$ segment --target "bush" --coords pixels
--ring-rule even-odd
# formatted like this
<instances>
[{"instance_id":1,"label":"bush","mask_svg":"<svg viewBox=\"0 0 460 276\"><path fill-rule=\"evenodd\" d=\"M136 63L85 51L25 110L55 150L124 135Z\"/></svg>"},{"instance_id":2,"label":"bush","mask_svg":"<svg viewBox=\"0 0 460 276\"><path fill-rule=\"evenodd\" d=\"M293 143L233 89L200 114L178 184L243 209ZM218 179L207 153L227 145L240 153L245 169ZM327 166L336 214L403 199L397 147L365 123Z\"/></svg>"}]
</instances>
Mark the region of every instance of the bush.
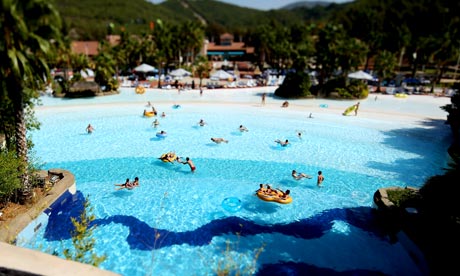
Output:
<instances>
[{"instance_id":1,"label":"bush","mask_svg":"<svg viewBox=\"0 0 460 276\"><path fill-rule=\"evenodd\" d=\"M304 72L293 72L287 74L281 86L275 91L275 95L280 97L287 98L298 98L311 96L310 88L311 86L310 76Z\"/></svg>"},{"instance_id":2,"label":"bush","mask_svg":"<svg viewBox=\"0 0 460 276\"><path fill-rule=\"evenodd\" d=\"M18 170L21 161L17 158L13 152L0 151L0 205L3 205L10 201L13 196L18 189L21 188L20 176L20 172Z\"/></svg>"},{"instance_id":3,"label":"bush","mask_svg":"<svg viewBox=\"0 0 460 276\"><path fill-rule=\"evenodd\" d=\"M420 201L420 197L419 193L415 190L409 189L399 189L397 190L389 190L387 191L388 197L388 199L396 205L396 206L401 208L412 207L418 206Z\"/></svg>"}]
</instances>

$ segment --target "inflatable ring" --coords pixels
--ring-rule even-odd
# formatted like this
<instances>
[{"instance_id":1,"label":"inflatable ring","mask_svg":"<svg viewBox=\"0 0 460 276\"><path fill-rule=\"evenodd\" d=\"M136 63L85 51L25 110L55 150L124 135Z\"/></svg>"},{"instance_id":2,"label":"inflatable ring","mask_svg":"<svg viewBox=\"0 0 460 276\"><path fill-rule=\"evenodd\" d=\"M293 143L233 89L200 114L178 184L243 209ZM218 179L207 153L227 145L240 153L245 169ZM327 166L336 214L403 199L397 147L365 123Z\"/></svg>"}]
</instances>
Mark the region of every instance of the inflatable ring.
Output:
<instances>
[{"instance_id":1,"label":"inflatable ring","mask_svg":"<svg viewBox=\"0 0 460 276\"><path fill-rule=\"evenodd\" d=\"M264 201L270 202L274 202L282 204L288 204L292 202L292 197L290 197L290 196L284 199L280 197L281 195L281 193L277 191L272 191L272 193L268 195L260 191L255 194L259 197L258 198Z\"/></svg>"},{"instance_id":2,"label":"inflatable ring","mask_svg":"<svg viewBox=\"0 0 460 276\"><path fill-rule=\"evenodd\" d=\"M227 197L229 198L226 198L222 201L221 205L223 209L231 213L235 213L242 209L242 204L241 200L235 197Z\"/></svg>"},{"instance_id":3,"label":"inflatable ring","mask_svg":"<svg viewBox=\"0 0 460 276\"><path fill-rule=\"evenodd\" d=\"M148 111L144 112L144 116L149 117L154 117L156 115L155 112L151 111L146 112Z\"/></svg>"},{"instance_id":4,"label":"inflatable ring","mask_svg":"<svg viewBox=\"0 0 460 276\"><path fill-rule=\"evenodd\" d=\"M328 104L320 104L319 107L324 108L328 108Z\"/></svg>"},{"instance_id":5,"label":"inflatable ring","mask_svg":"<svg viewBox=\"0 0 460 276\"><path fill-rule=\"evenodd\" d=\"M174 104L172 108L175 109L179 109L182 107L180 105L176 104L175 106Z\"/></svg>"},{"instance_id":6,"label":"inflatable ring","mask_svg":"<svg viewBox=\"0 0 460 276\"><path fill-rule=\"evenodd\" d=\"M407 94L403 93L396 93L394 96L398 98L406 98L409 96Z\"/></svg>"},{"instance_id":7,"label":"inflatable ring","mask_svg":"<svg viewBox=\"0 0 460 276\"><path fill-rule=\"evenodd\" d=\"M160 133L156 133L156 137L161 138L163 139L167 137L167 135L165 132L164 134Z\"/></svg>"},{"instance_id":8,"label":"inflatable ring","mask_svg":"<svg viewBox=\"0 0 460 276\"><path fill-rule=\"evenodd\" d=\"M135 89L136 94L144 94L145 92L145 88L142 86L138 85Z\"/></svg>"},{"instance_id":9,"label":"inflatable ring","mask_svg":"<svg viewBox=\"0 0 460 276\"><path fill-rule=\"evenodd\" d=\"M168 162L172 163L172 162L176 161L177 157L177 155L173 153L172 156L168 156L169 153L164 153L164 155L163 153L159 159L164 162L166 163Z\"/></svg>"}]
</instances>

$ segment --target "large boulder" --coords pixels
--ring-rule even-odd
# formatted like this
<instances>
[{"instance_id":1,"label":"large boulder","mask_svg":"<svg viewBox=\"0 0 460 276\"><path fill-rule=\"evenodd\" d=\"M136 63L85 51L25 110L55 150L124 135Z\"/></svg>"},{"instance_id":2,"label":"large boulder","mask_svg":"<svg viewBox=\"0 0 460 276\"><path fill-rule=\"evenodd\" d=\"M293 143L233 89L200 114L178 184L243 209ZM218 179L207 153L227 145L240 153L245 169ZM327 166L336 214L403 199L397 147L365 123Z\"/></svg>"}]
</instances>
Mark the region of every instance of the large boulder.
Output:
<instances>
[{"instance_id":1,"label":"large boulder","mask_svg":"<svg viewBox=\"0 0 460 276\"><path fill-rule=\"evenodd\" d=\"M102 93L102 91L100 87L96 82L92 81L78 81L73 84L70 88L68 93L66 93L66 97L74 98L79 97L91 97L96 96L101 93Z\"/></svg>"}]
</instances>

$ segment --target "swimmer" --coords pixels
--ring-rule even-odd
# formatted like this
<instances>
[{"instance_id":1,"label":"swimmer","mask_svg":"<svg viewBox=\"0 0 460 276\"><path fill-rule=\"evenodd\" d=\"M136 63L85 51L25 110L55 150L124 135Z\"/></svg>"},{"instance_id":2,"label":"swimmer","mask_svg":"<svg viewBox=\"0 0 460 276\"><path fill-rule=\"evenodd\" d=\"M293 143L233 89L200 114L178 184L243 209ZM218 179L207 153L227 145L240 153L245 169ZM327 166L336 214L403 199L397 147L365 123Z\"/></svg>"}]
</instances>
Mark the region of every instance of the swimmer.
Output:
<instances>
[{"instance_id":1,"label":"swimmer","mask_svg":"<svg viewBox=\"0 0 460 276\"><path fill-rule=\"evenodd\" d=\"M293 170L291 176L292 174L292 176L294 179L299 180L303 178L306 178L311 179L312 177L304 173L297 173L297 171L295 170Z\"/></svg>"},{"instance_id":2,"label":"swimmer","mask_svg":"<svg viewBox=\"0 0 460 276\"><path fill-rule=\"evenodd\" d=\"M278 139L274 141L284 147L290 144L287 138L284 142Z\"/></svg>"},{"instance_id":3,"label":"swimmer","mask_svg":"<svg viewBox=\"0 0 460 276\"><path fill-rule=\"evenodd\" d=\"M212 141L218 144L219 144L223 142L228 143L228 140L226 140L223 138L211 138L211 142Z\"/></svg>"},{"instance_id":4,"label":"swimmer","mask_svg":"<svg viewBox=\"0 0 460 276\"><path fill-rule=\"evenodd\" d=\"M207 123L202 119L197 123L201 126L205 126Z\"/></svg>"},{"instance_id":5,"label":"swimmer","mask_svg":"<svg viewBox=\"0 0 460 276\"><path fill-rule=\"evenodd\" d=\"M153 127L155 128L159 126L160 125L160 121L159 123L158 119L155 119L152 124Z\"/></svg>"},{"instance_id":6,"label":"swimmer","mask_svg":"<svg viewBox=\"0 0 460 276\"><path fill-rule=\"evenodd\" d=\"M239 127L240 132L248 132L248 130L245 126L241 125Z\"/></svg>"},{"instance_id":7,"label":"swimmer","mask_svg":"<svg viewBox=\"0 0 460 276\"><path fill-rule=\"evenodd\" d=\"M322 175L322 171L318 171L317 184L318 187L321 187L322 185L323 180L324 182L324 176Z\"/></svg>"},{"instance_id":8,"label":"swimmer","mask_svg":"<svg viewBox=\"0 0 460 276\"><path fill-rule=\"evenodd\" d=\"M91 124L89 124L86 129L87 133L90 134L95 130Z\"/></svg>"}]
</instances>

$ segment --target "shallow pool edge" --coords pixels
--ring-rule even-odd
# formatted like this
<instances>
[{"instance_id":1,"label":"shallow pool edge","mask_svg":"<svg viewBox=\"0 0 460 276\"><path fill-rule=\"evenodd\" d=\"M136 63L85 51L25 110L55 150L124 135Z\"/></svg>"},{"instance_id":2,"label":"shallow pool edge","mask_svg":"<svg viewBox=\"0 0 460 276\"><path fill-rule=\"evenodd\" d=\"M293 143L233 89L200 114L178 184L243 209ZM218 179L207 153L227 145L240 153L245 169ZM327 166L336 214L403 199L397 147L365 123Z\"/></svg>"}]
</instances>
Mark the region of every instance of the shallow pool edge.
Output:
<instances>
[{"instance_id":1,"label":"shallow pool edge","mask_svg":"<svg viewBox=\"0 0 460 276\"><path fill-rule=\"evenodd\" d=\"M2 223L0 229L0 266L10 272L22 272L37 273L43 275L63 275L69 273L76 275L118 275L118 274L89 265L67 260L41 252L13 245L19 239L30 239L41 227L45 227L48 221L48 213L57 206L64 204L76 194L77 189L74 175L68 171L60 169L54 169L46 171L40 171L38 175L58 176L59 179L48 193L31 208L27 212L16 217L7 224Z\"/></svg>"}]
</instances>

